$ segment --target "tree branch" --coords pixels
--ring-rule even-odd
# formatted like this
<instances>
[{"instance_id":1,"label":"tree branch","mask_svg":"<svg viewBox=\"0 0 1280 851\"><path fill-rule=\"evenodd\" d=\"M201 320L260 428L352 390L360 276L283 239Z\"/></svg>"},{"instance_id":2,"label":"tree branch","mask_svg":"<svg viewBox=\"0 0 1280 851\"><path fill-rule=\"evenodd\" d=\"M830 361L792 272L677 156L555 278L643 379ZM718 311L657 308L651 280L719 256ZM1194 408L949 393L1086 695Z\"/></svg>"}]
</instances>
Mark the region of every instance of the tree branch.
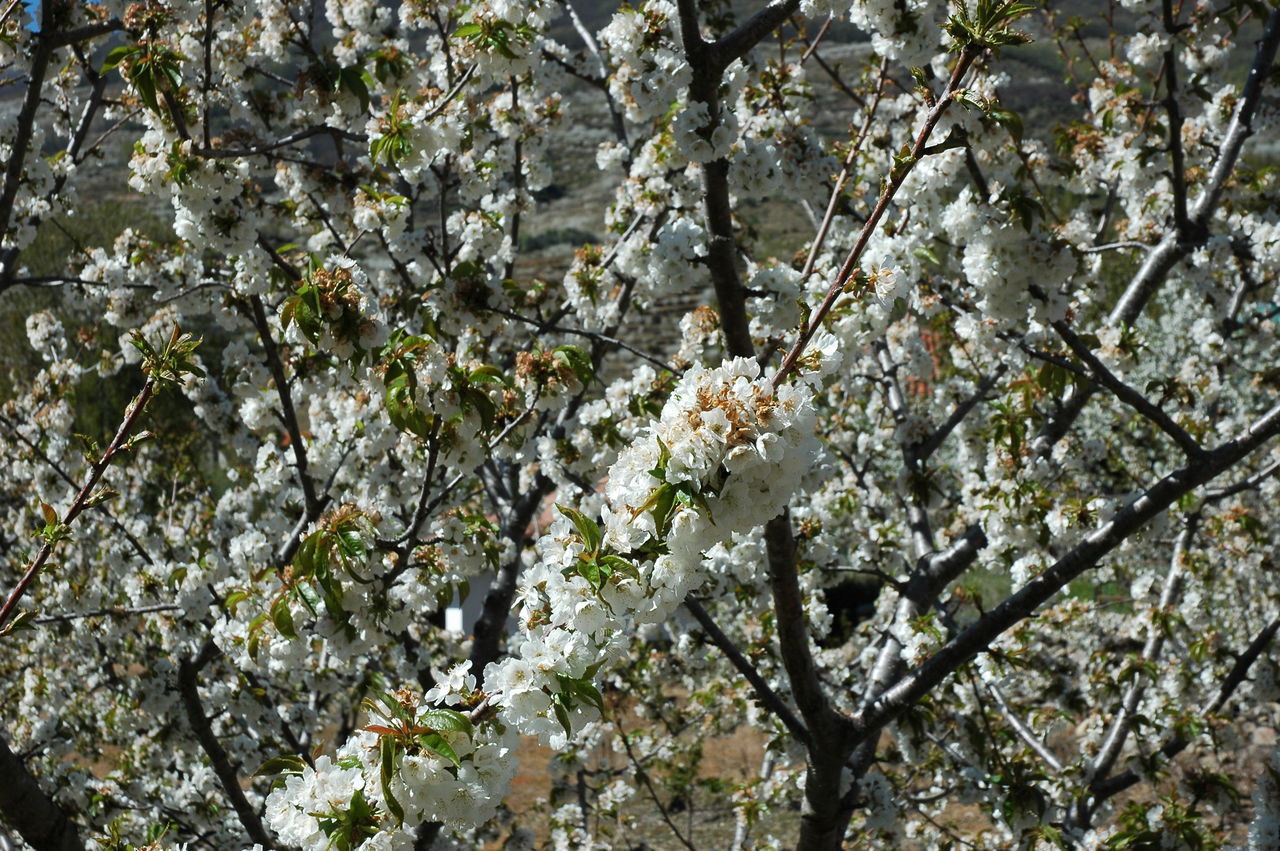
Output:
<instances>
[{"instance_id":1,"label":"tree branch","mask_svg":"<svg viewBox=\"0 0 1280 851\"><path fill-rule=\"evenodd\" d=\"M1188 233L1195 238L1189 241L1176 228L1168 232L1158 244L1152 247L1109 315L1109 323L1114 326L1132 325L1175 265L1208 237L1208 225L1235 166L1244 143L1253 133L1252 122L1280 41L1280 8L1269 15L1242 93L1204 190L1189 216ZM1093 386L1073 387L1064 398L1058 413L1037 435L1036 443L1045 452L1066 434L1095 391Z\"/></svg>"},{"instance_id":2,"label":"tree branch","mask_svg":"<svg viewBox=\"0 0 1280 851\"><path fill-rule=\"evenodd\" d=\"M1115 719L1091 768L1089 776L1094 778L1104 776L1110 772L1121 752L1132 726L1132 722L1146 689L1147 681L1140 665L1134 669L1134 679L1128 689ZM1158 607L1159 612L1168 612L1175 603L1184 581L1185 554L1195 536L1199 520L1198 514L1189 516L1176 541ZM1140 657L1143 662L1154 662L1159 658L1165 643L1165 632L1161 623L1157 621L1148 626L1148 635Z\"/></svg>"},{"instance_id":3,"label":"tree branch","mask_svg":"<svg viewBox=\"0 0 1280 851\"><path fill-rule=\"evenodd\" d=\"M742 57L763 39L784 23L800 6L799 0L774 0L732 32L720 39L710 46L710 67L717 76L734 61Z\"/></svg>"},{"instance_id":4,"label":"tree branch","mask_svg":"<svg viewBox=\"0 0 1280 851\"><path fill-rule=\"evenodd\" d=\"M782 698L773 690L756 669L712 619L700 602L691 595L685 598L684 604L713 642L752 686L762 705L778 716L794 737L807 747L812 747L813 743L804 725Z\"/></svg>"},{"instance_id":5,"label":"tree branch","mask_svg":"<svg viewBox=\"0 0 1280 851\"><path fill-rule=\"evenodd\" d=\"M1164 104L1169 122L1168 136L1174 206L1175 228L1181 238L1190 238L1187 204L1186 169L1182 140L1183 119L1177 97L1178 93L1177 60L1175 49L1177 28L1174 16L1172 0L1162 0L1163 25L1170 42L1168 49L1164 51L1165 93Z\"/></svg>"},{"instance_id":6,"label":"tree branch","mask_svg":"<svg viewBox=\"0 0 1280 851\"><path fill-rule=\"evenodd\" d=\"M0 798L0 811L8 824L12 825L27 843L36 851L83 851L84 845L77 826L57 803L43 791L20 757L13 753L4 738L0 736Z\"/></svg>"},{"instance_id":7,"label":"tree branch","mask_svg":"<svg viewBox=\"0 0 1280 851\"><path fill-rule=\"evenodd\" d=\"M855 274L862 254L900 187L921 157L934 129L947 110L965 75L980 53L974 48L966 47L957 59L950 78L942 94L930 110L905 160L900 160L891 170L877 202L822 302L805 324L795 342L783 359L774 377L775 386L779 385L796 366L806 347Z\"/></svg>"},{"instance_id":8,"label":"tree branch","mask_svg":"<svg viewBox=\"0 0 1280 851\"><path fill-rule=\"evenodd\" d=\"M1207 228L1246 140L1253 134L1252 122L1259 103L1266 78L1273 63L1280 40L1280 8L1269 16L1241 95L1208 180L1188 219L1189 231L1196 239L1192 242L1184 241L1184 235L1175 230L1168 233L1147 258L1112 311L1111 320L1114 325L1131 324L1175 264L1208 236Z\"/></svg>"},{"instance_id":9,"label":"tree branch","mask_svg":"<svg viewBox=\"0 0 1280 851\"><path fill-rule=\"evenodd\" d=\"M22 104L14 121L15 132L9 147L9 153L5 168L3 184L0 188L0 234L9 231L9 225L34 127L36 112L40 104L44 81L53 52L53 33L42 32L35 35L36 46L32 57L27 86ZM4 268L0 272L0 278L7 279L14 275L17 257L17 250L9 250L4 257ZM52 24L52 2L41 4L42 28Z\"/></svg>"},{"instance_id":10,"label":"tree branch","mask_svg":"<svg viewBox=\"0 0 1280 851\"><path fill-rule=\"evenodd\" d=\"M224 792L235 810L240 821L252 840L266 849L274 848L272 841L240 786L238 773L229 756L214 733L199 696L197 678L200 670L221 653L212 640L206 642L195 658L181 659L177 676L178 688L189 723L219 780Z\"/></svg>"},{"instance_id":11,"label":"tree branch","mask_svg":"<svg viewBox=\"0 0 1280 851\"><path fill-rule=\"evenodd\" d=\"M1161 408L1148 400L1140 393L1117 377L1092 353L1088 347L1070 328L1065 321L1059 320L1052 323L1054 328L1074 354L1086 364L1098 383L1110 390L1115 397L1139 413L1166 433L1183 451L1188 457L1198 457L1204 454L1203 448Z\"/></svg>"},{"instance_id":12,"label":"tree branch","mask_svg":"<svg viewBox=\"0 0 1280 851\"><path fill-rule=\"evenodd\" d=\"M958 405L941 425L930 435L914 447L915 454L921 459L926 459L936 451L951 433L979 403L985 401L986 395L1008 369L1007 364L1001 364L982 381L972 395Z\"/></svg>"},{"instance_id":13,"label":"tree branch","mask_svg":"<svg viewBox=\"0 0 1280 851\"><path fill-rule=\"evenodd\" d=\"M50 43L53 48L63 47L79 43L106 34L124 29L122 21L117 18L112 18L106 21L86 25L73 29L53 34L50 39Z\"/></svg>"},{"instance_id":14,"label":"tree branch","mask_svg":"<svg viewBox=\"0 0 1280 851\"><path fill-rule=\"evenodd\" d=\"M1001 689L993 683L984 682L985 686L996 702L1005 720L1015 732L1042 761L1052 770L1056 773L1061 773L1064 769L1063 764L1038 735L1017 715L1009 704Z\"/></svg>"},{"instance_id":15,"label":"tree branch","mask_svg":"<svg viewBox=\"0 0 1280 851\"><path fill-rule=\"evenodd\" d=\"M263 303L258 295L252 295L250 301L253 319L263 345L268 368L276 386L283 421L290 438L290 443L304 496L304 515L314 517L319 515L320 498L313 480L308 471L308 463L304 440L297 418L288 381L285 375L276 344L267 320Z\"/></svg>"},{"instance_id":16,"label":"tree branch","mask_svg":"<svg viewBox=\"0 0 1280 851\"><path fill-rule=\"evenodd\" d=\"M137 422L153 395L155 388L154 379L148 377L139 393L132 401L111 442L97 461L92 464L89 475L62 518L54 521L61 526L68 528L89 505L95 489L113 459L129 439ZM0 628L4 625L14 613L16 607L31 584L52 555L58 540L51 537L45 541L30 564L14 590L0 609Z\"/></svg>"},{"instance_id":17,"label":"tree branch","mask_svg":"<svg viewBox=\"0 0 1280 851\"><path fill-rule=\"evenodd\" d=\"M483 602L482 612L473 629L474 639L470 656L472 673L476 676L479 686L483 685L485 667L499 659L499 647L511 609L521 569L523 544L527 529L545 497L555 487L549 479L539 476L538 482L532 490L520 496L512 507L503 527L503 536L516 543L516 552L510 560L502 565Z\"/></svg>"},{"instance_id":18,"label":"tree branch","mask_svg":"<svg viewBox=\"0 0 1280 851\"><path fill-rule=\"evenodd\" d=\"M1027 618L1077 576L1086 571L1180 497L1222 474L1280 432L1280 405L1271 409L1243 434L1168 474L1065 554L1057 562L967 628L852 720L859 739L868 740L987 646L1009 628Z\"/></svg>"},{"instance_id":19,"label":"tree branch","mask_svg":"<svg viewBox=\"0 0 1280 851\"><path fill-rule=\"evenodd\" d=\"M1214 715L1223 708L1246 677L1249 669L1266 649L1280 629L1280 618L1275 618L1265 627L1239 656L1223 682L1216 699L1204 710L1203 715ZM1106 800L1138 783L1142 778L1130 769L1103 780L1096 781L1090 786L1093 797L1093 809ZM1159 749L1158 754L1166 760L1173 758L1190 744L1190 740L1183 735L1176 735Z\"/></svg>"}]
</instances>

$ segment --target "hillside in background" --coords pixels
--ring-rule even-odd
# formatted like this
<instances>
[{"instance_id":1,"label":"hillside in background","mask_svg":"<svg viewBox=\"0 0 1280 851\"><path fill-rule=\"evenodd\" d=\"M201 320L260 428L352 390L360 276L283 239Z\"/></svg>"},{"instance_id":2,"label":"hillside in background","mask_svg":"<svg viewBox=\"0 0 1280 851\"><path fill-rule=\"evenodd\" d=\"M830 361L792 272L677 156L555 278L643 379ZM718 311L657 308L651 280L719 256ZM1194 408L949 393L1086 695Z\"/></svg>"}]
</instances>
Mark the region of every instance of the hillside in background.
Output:
<instances>
[{"instance_id":1,"label":"hillside in background","mask_svg":"<svg viewBox=\"0 0 1280 851\"><path fill-rule=\"evenodd\" d=\"M1033 43L1005 50L996 62L1008 79L1001 87L1002 102L1021 115L1029 137L1051 138L1053 129L1081 115L1084 106L1072 99L1078 85L1087 86L1094 74L1092 65L1113 51L1107 32L1130 33L1139 28L1135 17L1103 0L1070 0L1048 3L1044 11L1026 22ZM522 232L519 271L525 276L551 278L564 274L575 250L602 237L604 211L610 202L615 179L594 169L597 146L613 139L612 124L601 92L572 78L564 93L567 121L549 146L553 184L544 191ZM104 156L80 166L82 204L74 214L42 222L37 240L23 255L33 275L60 273L66 260L94 247L109 244L123 226L133 227L162 242L173 238L166 205L133 192L127 184L131 140L141 125L128 123L106 144ZM865 65L871 52L866 35L850 24L838 23L828 26L807 68L814 95L811 123L829 143L848 138L858 112L841 90L842 80ZM814 212L786 197L752 204L739 211L742 221L766 253L782 258L801 250L814 231ZM37 292L19 295L23 309L11 311L0 320L0 355L6 363L32 363L20 332L21 316L49 301ZM687 295L647 315L640 333L660 350L677 334L671 311L683 311L691 302ZM572 5L583 23L594 33L606 25L620 4L611 0L579 0ZM566 11L553 23L553 36L573 52L583 51L582 39ZM0 121L13 121L23 95L19 86L0 86ZM1229 79L1241 80L1248 65L1250 37L1242 36L1229 64ZM1280 155L1280 142L1260 145L1255 142L1251 157L1273 159ZM733 2L728 15L741 21L759 4ZM822 23L793 20L810 40L822 31ZM329 156L324 143L315 142L317 158ZM104 39L97 51L104 57L113 42ZM783 29L787 38L794 38L799 32L794 25ZM909 85L909 77L902 68L898 82ZM46 144L49 154L58 149L53 138ZM776 39L759 50L776 50ZM107 131L106 121L95 132Z\"/></svg>"}]
</instances>

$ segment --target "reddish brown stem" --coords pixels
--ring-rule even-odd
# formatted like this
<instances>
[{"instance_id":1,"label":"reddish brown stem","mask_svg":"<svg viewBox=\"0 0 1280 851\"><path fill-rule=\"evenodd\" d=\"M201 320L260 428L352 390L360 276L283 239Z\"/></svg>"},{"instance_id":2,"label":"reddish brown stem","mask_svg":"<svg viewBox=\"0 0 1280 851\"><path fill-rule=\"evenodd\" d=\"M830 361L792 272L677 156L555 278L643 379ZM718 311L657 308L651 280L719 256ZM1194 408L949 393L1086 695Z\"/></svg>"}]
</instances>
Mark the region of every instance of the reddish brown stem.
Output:
<instances>
[{"instance_id":1,"label":"reddish brown stem","mask_svg":"<svg viewBox=\"0 0 1280 851\"><path fill-rule=\"evenodd\" d=\"M898 190L923 155L929 138L951 103L962 79L979 54L979 50L969 47L962 51L944 91L928 114L904 165L892 172L872 212L865 222L857 240L819 307L801 330L798 338L781 363L773 381L775 387L780 386L790 372L794 371L808 344L856 271L861 256Z\"/></svg>"},{"instance_id":2,"label":"reddish brown stem","mask_svg":"<svg viewBox=\"0 0 1280 851\"><path fill-rule=\"evenodd\" d=\"M114 437L98 461L92 465L89 478L81 488L65 515L60 521L62 525L69 526L89 504L90 498L114 456L126 442L137 420L154 394L154 380L149 377L127 410L125 416ZM47 541L41 548L21 579L0 610L0 630L10 618L23 596L51 556L56 546L56 541Z\"/></svg>"}]
</instances>

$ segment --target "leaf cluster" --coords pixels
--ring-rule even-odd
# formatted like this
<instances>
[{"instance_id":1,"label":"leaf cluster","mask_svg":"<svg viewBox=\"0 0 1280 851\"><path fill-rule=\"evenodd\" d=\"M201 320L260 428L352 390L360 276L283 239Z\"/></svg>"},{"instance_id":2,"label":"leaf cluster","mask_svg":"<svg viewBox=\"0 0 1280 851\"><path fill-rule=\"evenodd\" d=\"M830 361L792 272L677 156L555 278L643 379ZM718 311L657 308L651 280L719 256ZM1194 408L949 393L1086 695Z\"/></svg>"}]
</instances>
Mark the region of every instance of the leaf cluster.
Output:
<instances>
[{"instance_id":1,"label":"leaf cluster","mask_svg":"<svg viewBox=\"0 0 1280 851\"><path fill-rule=\"evenodd\" d=\"M471 22L460 26L454 31L453 37L465 41L474 48L483 52L496 54L510 60L520 58L513 47L530 43L537 35L536 31L526 23L516 24L500 18L478 17Z\"/></svg>"},{"instance_id":2,"label":"leaf cluster","mask_svg":"<svg viewBox=\"0 0 1280 851\"><path fill-rule=\"evenodd\" d=\"M943 28L955 39L954 50L973 49L993 49L1008 45L1029 43L1031 39L1027 34L1013 29L1009 26L1035 9L1033 5L1015 0L979 0L971 11L967 3L958 3L957 11L950 16Z\"/></svg>"},{"instance_id":3,"label":"leaf cluster","mask_svg":"<svg viewBox=\"0 0 1280 851\"><path fill-rule=\"evenodd\" d=\"M134 44L118 46L109 53L101 70L104 74L119 67L148 109L158 115L163 115L158 96L166 93L176 97L182 86L181 63L186 60L185 56L160 42L145 40Z\"/></svg>"},{"instance_id":4,"label":"leaf cluster","mask_svg":"<svg viewBox=\"0 0 1280 851\"><path fill-rule=\"evenodd\" d=\"M156 343L149 342L140 332L134 331L129 342L142 354L144 372L161 388L178 384L188 375L203 378L207 373L195 362L195 351L201 345L202 340L182 331L176 324L167 340L163 338Z\"/></svg>"},{"instance_id":5,"label":"leaf cluster","mask_svg":"<svg viewBox=\"0 0 1280 851\"><path fill-rule=\"evenodd\" d=\"M382 719L382 723L371 723L363 729L379 736L380 781L383 797L390 812L402 823L404 816L403 807L392 792L391 783L405 756L416 756L423 753L430 753L445 759L456 768L462 764L455 750L446 738L444 733L460 733L470 737L474 735L474 726L467 716L455 710L441 707L427 707L419 710L413 697L405 693L391 694L375 688L375 697L365 698L364 707L371 715Z\"/></svg>"},{"instance_id":6,"label":"leaf cluster","mask_svg":"<svg viewBox=\"0 0 1280 851\"><path fill-rule=\"evenodd\" d=\"M380 120L381 134L370 141L370 158L375 165L385 163L393 166L406 159L412 154L411 133L413 126L402 114L402 92L398 88L385 114Z\"/></svg>"},{"instance_id":7,"label":"leaf cluster","mask_svg":"<svg viewBox=\"0 0 1280 851\"><path fill-rule=\"evenodd\" d=\"M558 510L571 521L584 548L573 565L564 569L563 574L567 577L578 575L585 579L598 596L606 583L613 577L629 577L639 581L640 575L636 565L619 555L605 552L602 530L595 521L573 508L557 505Z\"/></svg>"},{"instance_id":8,"label":"leaf cluster","mask_svg":"<svg viewBox=\"0 0 1280 851\"><path fill-rule=\"evenodd\" d=\"M553 711L558 721L567 734L573 734L569 714L581 703L586 703L596 708L604 716L605 710L602 696L592 681L601 666L600 662L588 668L583 677L575 678L562 673L556 673L558 690L550 695Z\"/></svg>"},{"instance_id":9,"label":"leaf cluster","mask_svg":"<svg viewBox=\"0 0 1280 851\"><path fill-rule=\"evenodd\" d=\"M318 346L326 329L330 330L334 339L350 343L354 351L353 360L358 362L366 353L360 343L362 327L366 321L360 311L360 292L350 272L347 268L324 269L313 256L309 275L298 282L293 292L282 304L280 310L282 326L285 330L294 323L309 342Z\"/></svg>"}]
</instances>

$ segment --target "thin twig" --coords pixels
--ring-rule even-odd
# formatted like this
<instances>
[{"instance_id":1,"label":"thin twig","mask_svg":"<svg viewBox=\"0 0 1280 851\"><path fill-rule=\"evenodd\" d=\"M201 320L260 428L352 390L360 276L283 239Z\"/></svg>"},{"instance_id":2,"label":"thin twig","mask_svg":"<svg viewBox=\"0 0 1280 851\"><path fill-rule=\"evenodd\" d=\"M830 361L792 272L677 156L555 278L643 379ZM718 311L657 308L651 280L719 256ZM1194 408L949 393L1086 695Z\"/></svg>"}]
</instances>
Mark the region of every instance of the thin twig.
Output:
<instances>
[{"instance_id":1,"label":"thin twig","mask_svg":"<svg viewBox=\"0 0 1280 851\"><path fill-rule=\"evenodd\" d=\"M85 508L89 506L96 487L115 456L129 440L136 423L154 394L156 381L149 376L139 392L130 404L114 437L99 459L91 465L89 476L62 518L56 521L60 526L69 527ZM4 626L28 588L53 554L57 542L57 538L50 538L43 544L16 587L0 609L0 629Z\"/></svg>"},{"instance_id":2,"label":"thin twig","mask_svg":"<svg viewBox=\"0 0 1280 851\"><path fill-rule=\"evenodd\" d=\"M975 48L967 47L962 50L945 89L929 112L906 160L892 170L876 205L864 225L853 248L849 252L842 267L831 284L822 302L805 323L793 346L786 354L773 378L774 385L779 386L798 365L799 359L855 273L862 254L897 192L920 158L934 129L950 105L960 87L960 83L979 53Z\"/></svg>"}]
</instances>

